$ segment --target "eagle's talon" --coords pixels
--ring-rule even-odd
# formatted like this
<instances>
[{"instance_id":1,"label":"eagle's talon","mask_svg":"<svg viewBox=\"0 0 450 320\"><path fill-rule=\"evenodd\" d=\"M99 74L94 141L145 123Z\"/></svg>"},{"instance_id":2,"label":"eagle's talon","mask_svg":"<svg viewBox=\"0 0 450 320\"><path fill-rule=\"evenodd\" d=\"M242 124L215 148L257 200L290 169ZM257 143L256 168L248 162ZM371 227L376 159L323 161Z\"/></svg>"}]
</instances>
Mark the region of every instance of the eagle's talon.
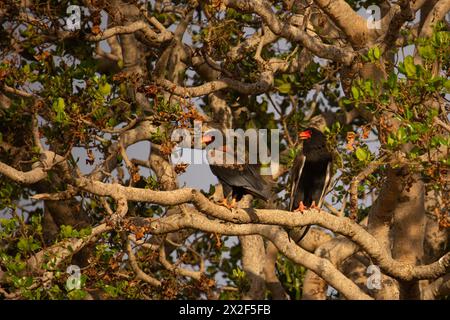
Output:
<instances>
[{"instance_id":1,"label":"eagle's talon","mask_svg":"<svg viewBox=\"0 0 450 320\"><path fill-rule=\"evenodd\" d=\"M232 209L236 207L236 199L234 198L232 198L232 200L230 204L228 202L227 198L225 198L219 202L219 204L231 210Z\"/></svg>"},{"instance_id":2,"label":"eagle's talon","mask_svg":"<svg viewBox=\"0 0 450 320\"><path fill-rule=\"evenodd\" d=\"M229 206L227 199L228 198L225 198L221 200L217 203L220 205L227 207Z\"/></svg>"},{"instance_id":3,"label":"eagle's talon","mask_svg":"<svg viewBox=\"0 0 450 320\"><path fill-rule=\"evenodd\" d=\"M303 201L300 201L298 208L293 211L295 212L299 212L304 213L302 212L308 208L303 204Z\"/></svg>"}]
</instances>

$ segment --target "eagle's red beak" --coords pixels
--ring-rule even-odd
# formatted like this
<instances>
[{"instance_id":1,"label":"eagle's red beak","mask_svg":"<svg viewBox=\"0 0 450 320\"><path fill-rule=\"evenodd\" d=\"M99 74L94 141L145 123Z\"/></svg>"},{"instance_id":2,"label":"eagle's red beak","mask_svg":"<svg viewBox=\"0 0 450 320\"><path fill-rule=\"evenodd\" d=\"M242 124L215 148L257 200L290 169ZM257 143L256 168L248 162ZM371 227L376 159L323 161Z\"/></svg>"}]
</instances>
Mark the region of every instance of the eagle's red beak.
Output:
<instances>
[{"instance_id":1,"label":"eagle's red beak","mask_svg":"<svg viewBox=\"0 0 450 320\"><path fill-rule=\"evenodd\" d=\"M312 135L312 134L311 130L306 130L304 131L299 133L299 138L302 140L310 139Z\"/></svg>"},{"instance_id":2,"label":"eagle's red beak","mask_svg":"<svg viewBox=\"0 0 450 320\"><path fill-rule=\"evenodd\" d=\"M201 140L202 144L206 144L207 145L214 141L215 137L210 135L203 135Z\"/></svg>"}]
</instances>

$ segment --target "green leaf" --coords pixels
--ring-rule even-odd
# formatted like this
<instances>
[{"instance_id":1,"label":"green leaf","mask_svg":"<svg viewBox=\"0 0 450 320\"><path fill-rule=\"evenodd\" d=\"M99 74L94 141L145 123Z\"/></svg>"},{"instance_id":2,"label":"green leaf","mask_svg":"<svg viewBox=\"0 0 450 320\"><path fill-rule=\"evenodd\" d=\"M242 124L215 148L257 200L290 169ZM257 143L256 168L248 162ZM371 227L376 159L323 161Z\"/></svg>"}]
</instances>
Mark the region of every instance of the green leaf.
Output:
<instances>
[{"instance_id":1,"label":"green leaf","mask_svg":"<svg viewBox=\"0 0 450 320\"><path fill-rule=\"evenodd\" d=\"M366 93L371 97L373 97L374 96L373 83L371 80L368 80L364 82L364 89L365 93Z\"/></svg>"},{"instance_id":2,"label":"green leaf","mask_svg":"<svg viewBox=\"0 0 450 320\"><path fill-rule=\"evenodd\" d=\"M421 57L426 58L424 59L434 60L436 57L435 51L432 45L426 45L422 46L418 46L418 50Z\"/></svg>"},{"instance_id":3,"label":"green leaf","mask_svg":"<svg viewBox=\"0 0 450 320\"><path fill-rule=\"evenodd\" d=\"M444 83L444 86L447 91L450 92L450 80L446 80Z\"/></svg>"},{"instance_id":4,"label":"green leaf","mask_svg":"<svg viewBox=\"0 0 450 320\"><path fill-rule=\"evenodd\" d=\"M435 45L437 47L445 47L447 44L448 46L449 38L449 33L446 31L440 31L434 33L432 39L433 45Z\"/></svg>"},{"instance_id":5,"label":"green leaf","mask_svg":"<svg viewBox=\"0 0 450 320\"><path fill-rule=\"evenodd\" d=\"M69 225L61 225L60 230L60 234L62 238L68 238L75 237L79 237L79 233L77 230L73 229L73 227Z\"/></svg>"},{"instance_id":6,"label":"green leaf","mask_svg":"<svg viewBox=\"0 0 450 320\"><path fill-rule=\"evenodd\" d=\"M27 64L23 67L23 72L26 74L30 73L30 66L31 65Z\"/></svg>"},{"instance_id":7,"label":"green leaf","mask_svg":"<svg viewBox=\"0 0 450 320\"><path fill-rule=\"evenodd\" d=\"M26 238L20 238L19 242L17 244L17 248L21 251L26 251L24 252L28 251L30 246L29 245L29 240Z\"/></svg>"},{"instance_id":8,"label":"green leaf","mask_svg":"<svg viewBox=\"0 0 450 320\"><path fill-rule=\"evenodd\" d=\"M357 148L355 153L358 160L361 161L366 161L368 159L369 155L368 153L365 149L361 148Z\"/></svg>"},{"instance_id":9,"label":"green leaf","mask_svg":"<svg viewBox=\"0 0 450 320\"><path fill-rule=\"evenodd\" d=\"M405 108L405 118L409 120L412 119L413 115L413 113L409 108Z\"/></svg>"},{"instance_id":10,"label":"green leaf","mask_svg":"<svg viewBox=\"0 0 450 320\"><path fill-rule=\"evenodd\" d=\"M373 54L375 59L378 60L379 60L381 56L381 52L379 48L378 47L374 47L373 50Z\"/></svg>"},{"instance_id":11,"label":"green leaf","mask_svg":"<svg viewBox=\"0 0 450 320\"><path fill-rule=\"evenodd\" d=\"M436 147L440 145L448 146L448 140L442 136L434 136L431 140L431 145L432 147Z\"/></svg>"},{"instance_id":12,"label":"green leaf","mask_svg":"<svg viewBox=\"0 0 450 320\"><path fill-rule=\"evenodd\" d=\"M291 74L287 74L286 77L286 79L290 81L291 83L294 82L295 82L295 75Z\"/></svg>"},{"instance_id":13,"label":"green leaf","mask_svg":"<svg viewBox=\"0 0 450 320\"><path fill-rule=\"evenodd\" d=\"M83 290L79 289L75 289L71 291L67 293L67 295L70 300L81 300L86 298L87 294L87 292Z\"/></svg>"},{"instance_id":14,"label":"green leaf","mask_svg":"<svg viewBox=\"0 0 450 320\"><path fill-rule=\"evenodd\" d=\"M406 141L405 140L407 136L406 128L404 127L400 127L397 133L397 137L399 141L400 142Z\"/></svg>"},{"instance_id":15,"label":"green leaf","mask_svg":"<svg viewBox=\"0 0 450 320\"><path fill-rule=\"evenodd\" d=\"M20 238L20 239L17 244L17 248L21 251L26 252L30 251L34 251L40 248L41 247L39 243L35 241L34 240L32 237L27 237L29 238Z\"/></svg>"},{"instance_id":16,"label":"green leaf","mask_svg":"<svg viewBox=\"0 0 450 320\"><path fill-rule=\"evenodd\" d=\"M353 97L356 100L358 100L360 96L360 92L358 88L354 86L353 85L351 89Z\"/></svg>"},{"instance_id":17,"label":"green leaf","mask_svg":"<svg viewBox=\"0 0 450 320\"><path fill-rule=\"evenodd\" d=\"M59 112L63 112L65 108L65 102L63 98L59 97L58 97L56 101L53 103L53 107L54 111Z\"/></svg>"},{"instance_id":18,"label":"green leaf","mask_svg":"<svg viewBox=\"0 0 450 320\"><path fill-rule=\"evenodd\" d=\"M58 98L58 99L54 101L52 107L55 112L56 112L56 116L55 121L59 123L61 123L65 121L66 120L65 107L65 102L63 98L59 97Z\"/></svg>"},{"instance_id":19,"label":"green leaf","mask_svg":"<svg viewBox=\"0 0 450 320\"><path fill-rule=\"evenodd\" d=\"M415 63L414 65L413 57L411 56L407 56L404 60L404 64L406 75L411 78L413 78L417 75L416 74L417 69Z\"/></svg>"},{"instance_id":20,"label":"green leaf","mask_svg":"<svg viewBox=\"0 0 450 320\"><path fill-rule=\"evenodd\" d=\"M369 48L368 55L369 60L373 62L375 60L374 57L374 53L372 47L370 50Z\"/></svg>"},{"instance_id":21,"label":"green leaf","mask_svg":"<svg viewBox=\"0 0 450 320\"><path fill-rule=\"evenodd\" d=\"M80 237L83 237L91 235L92 231L92 228L90 227L85 228L81 229L79 233Z\"/></svg>"},{"instance_id":22,"label":"green leaf","mask_svg":"<svg viewBox=\"0 0 450 320\"><path fill-rule=\"evenodd\" d=\"M72 226L68 225L67 226L65 225L61 225L61 235L64 237L70 237L73 229L72 230Z\"/></svg>"},{"instance_id":23,"label":"green leaf","mask_svg":"<svg viewBox=\"0 0 450 320\"><path fill-rule=\"evenodd\" d=\"M277 88L280 93L287 94L291 91L291 84L287 82L286 82L284 83L283 83L277 87Z\"/></svg>"},{"instance_id":24,"label":"green leaf","mask_svg":"<svg viewBox=\"0 0 450 320\"><path fill-rule=\"evenodd\" d=\"M343 104L347 105L352 104L352 101L348 99L345 98L342 100Z\"/></svg>"},{"instance_id":25,"label":"green leaf","mask_svg":"<svg viewBox=\"0 0 450 320\"><path fill-rule=\"evenodd\" d=\"M113 286L109 285L105 285L103 288L106 293L110 296L114 298L117 297L120 292L119 293L119 289Z\"/></svg>"},{"instance_id":26,"label":"green leaf","mask_svg":"<svg viewBox=\"0 0 450 320\"><path fill-rule=\"evenodd\" d=\"M99 91L101 95L105 96L110 94L111 92L111 85L107 82L103 84L100 84L99 87Z\"/></svg>"},{"instance_id":27,"label":"green leaf","mask_svg":"<svg viewBox=\"0 0 450 320\"><path fill-rule=\"evenodd\" d=\"M417 134L413 134L409 136L409 140L412 142L415 142L419 140L419 135Z\"/></svg>"}]
</instances>

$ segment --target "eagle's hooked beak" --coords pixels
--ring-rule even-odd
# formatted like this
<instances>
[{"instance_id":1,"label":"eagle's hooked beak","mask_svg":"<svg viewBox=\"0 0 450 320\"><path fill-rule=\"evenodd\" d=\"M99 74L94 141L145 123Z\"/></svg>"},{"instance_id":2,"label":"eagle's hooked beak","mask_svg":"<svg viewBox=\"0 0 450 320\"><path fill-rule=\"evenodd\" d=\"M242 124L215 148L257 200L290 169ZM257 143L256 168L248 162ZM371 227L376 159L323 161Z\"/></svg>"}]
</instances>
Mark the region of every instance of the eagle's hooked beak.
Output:
<instances>
[{"instance_id":1,"label":"eagle's hooked beak","mask_svg":"<svg viewBox=\"0 0 450 320\"><path fill-rule=\"evenodd\" d=\"M214 141L214 136L208 135L203 135L201 139L202 144L206 144L207 145Z\"/></svg>"},{"instance_id":2,"label":"eagle's hooked beak","mask_svg":"<svg viewBox=\"0 0 450 320\"><path fill-rule=\"evenodd\" d=\"M304 131L299 133L299 138L302 140L310 139L312 135L312 134L311 130L306 130Z\"/></svg>"}]
</instances>

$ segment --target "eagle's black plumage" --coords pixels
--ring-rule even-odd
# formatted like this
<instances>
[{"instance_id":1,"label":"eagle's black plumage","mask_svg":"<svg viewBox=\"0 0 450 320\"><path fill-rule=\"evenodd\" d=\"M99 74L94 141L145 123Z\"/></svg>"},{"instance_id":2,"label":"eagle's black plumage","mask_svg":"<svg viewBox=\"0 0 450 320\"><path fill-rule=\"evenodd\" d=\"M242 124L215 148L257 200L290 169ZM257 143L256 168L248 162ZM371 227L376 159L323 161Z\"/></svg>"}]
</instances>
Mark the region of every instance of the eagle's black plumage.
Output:
<instances>
[{"instance_id":1,"label":"eagle's black plumage","mask_svg":"<svg viewBox=\"0 0 450 320\"><path fill-rule=\"evenodd\" d=\"M222 185L225 197L231 196L238 201L246 194L250 194L260 199L267 200L270 196L270 189L258 172L258 169L256 165L246 164L235 164L231 165L210 165L211 171L218 178Z\"/></svg>"},{"instance_id":2,"label":"eagle's black plumage","mask_svg":"<svg viewBox=\"0 0 450 320\"><path fill-rule=\"evenodd\" d=\"M256 197L265 200L269 200L271 193L271 188L264 180L259 173L259 166L255 164L249 164L241 159L240 163L223 163L221 162L212 164L210 161L210 168L213 174L217 177L223 188L224 197L227 198L230 196L238 202L245 194L250 194ZM213 154L218 154L223 156L222 162L228 157L232 159L236 158L232 150L227 150L226 146L222 146L213 152ZM214 136L204 136L201 142L208 144L214 141ZM214 158L214 156L209 158L210 160Z\"/></svg>"},{"instance_id":3,"label":"eagle's black plumage","mask_svg":"<svg viewBox=\"0 0 450 320\"><path fill-rule=\"evenodd\" d=\"M332 161L332 154L327 148L326 139L325 135L317 129L311 127L307 129L300 134L300 138L304 140L302 152L295 158L291 173L291 186L289 210L292 211L299 207L301 202L307 207L311 206L313 202L320 207L322 203L325 193L329 185L331 177ZM304 227L301 230L297 229L293 238L299 242L310 228Z\"/></svg>"}]
</instances>

